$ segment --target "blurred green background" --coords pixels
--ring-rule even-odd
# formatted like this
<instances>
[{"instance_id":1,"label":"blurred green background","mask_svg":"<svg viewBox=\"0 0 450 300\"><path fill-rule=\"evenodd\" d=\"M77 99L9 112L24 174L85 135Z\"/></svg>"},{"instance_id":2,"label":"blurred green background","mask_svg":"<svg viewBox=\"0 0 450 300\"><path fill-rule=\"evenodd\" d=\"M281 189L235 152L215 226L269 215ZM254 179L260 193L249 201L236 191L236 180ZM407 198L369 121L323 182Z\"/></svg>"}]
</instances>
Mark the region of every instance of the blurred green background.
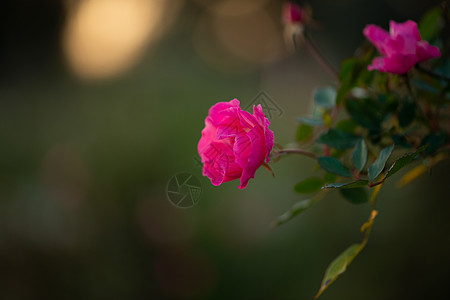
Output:
<instances>
[{"instance_id":1,"label":"blurred green background","mask_svg":"<svg viewBox=\"0 0 450 300\"><path fill-rule=\"evenodd\" d=\"M294 194L293 184L315 173L315 165L307 158L294 156L282 159L273 166L276 178L261 168L245 190L238 190L238 181L215 187L201 175L201 169L196 163L196 149L209 107L217 102L238 98L245 107L262 90L284 109L282 116L275 116L270 120L277 142L285 145L294 140L297 123L295 117L308 114L314 87L335 84L303 48L292 54L285 48L280 17L282 1L268 0L237 1L233 0L140 0L32 1L18 0L2 3L0 14L0 299L311 299L317 291L327 265L349 245L362 239L358 227L369 217L369 205L353 205L332 194L291 222L276 229L269 229L270 222L304 197ZM369 244L340 279L323 294L322 299L437 299L448 293L450 237L448 162L444 162L406 188L397 191L393 180L381 190L375 227ZM321 27L311 32L312 39L336 68L363 41L362 28L369 22L387 28L389 20L418 20L425 10L439 1L408 0L371 1L355 0L310 0L314 15ZM190 172L200 180L203 188L198 205L188 209L178 209L167 200L166 185L177 172Z\"/></svg>"}]
</instances>

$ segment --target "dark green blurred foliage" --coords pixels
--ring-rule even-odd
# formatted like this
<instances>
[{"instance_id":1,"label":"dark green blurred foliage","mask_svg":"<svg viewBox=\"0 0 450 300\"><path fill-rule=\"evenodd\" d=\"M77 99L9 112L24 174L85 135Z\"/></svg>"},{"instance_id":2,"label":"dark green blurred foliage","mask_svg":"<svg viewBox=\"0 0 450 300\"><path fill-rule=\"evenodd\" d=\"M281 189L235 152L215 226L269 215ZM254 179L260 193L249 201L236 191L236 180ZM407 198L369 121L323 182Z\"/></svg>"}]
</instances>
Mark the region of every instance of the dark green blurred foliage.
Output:
<instances>
[{"instance_id":1,"label":"dark green blurred foliage","mask_svg":"<svg viewBox=\"0 0 450 300\"><path fill-rule=\"evenodd\" d=\"M287 143L296 137L295 116L307 114L313 87L329 85L330 81L306 53L282 55L269 63L250 63L231 54L217 51L214 58L203 57L196 44L196 26L210 11L200 1L186 1L172 27L156 41L146 46L134 66L114 77L100 80L79 79L72 71L64 53L64 27L68 18L67 5L75 1L19 1L3 2L0 16L0 299L310 299L315 295L327 264L362 235L356 230L367 218L369 208L363 204L356 206L341 200L336 192L305 210L315 200L307 201L293 191L295 184L311 175L316 166L307 158L284 159L273 166L277 178L261 169L245 191L238 190L235 181L216 188L203 176L195 160L197 144L208 108L216 102L238 98L248 104L259 91L265 90L286 110L282 117L270 121L278 142ZM430 176L423 176L400 192L389 182L380 193L379 214L369 245L351 265L351 269L321 299L409 299L438 298L445 293L450 242L447 238L449 225L446 177L448 161L435 166ZM323 30L314 32L313 38L335 66L350 56L363 39L361 31L366 23L386 24L389 19L416 19L432 4L422 1L311 1L315 17L325 25ZM201 180L203 191L199 203L191 209L177 209L166 198L166 184L179 171L191 172ZM276 229L269 229L272 220L298 201L306 201L294 207L294 213L303 212L299 217ZM265 1L261 9L274 21L276 32L283 33L279 21L281 1ZM338 130L354 135L355 125L347 122ZM320 174L327 185L337 181L333 174ZM296 135L302 142L311 137L307 128ZM436 89L436 83L427 81L423 84Z\"/></svg>"},{"instance_id":2,"label":"dark green blurred foliage","mask_svg":"<svg viewBox=\"0 0 450 300\"><path fill-rule=\"evenodd\" d=\"M418 26L427 41L441 47L441 55L430 62L418 63L404 74L399 75L367 70L374 56L374 47L363 44L356 52L355 56L343 61L339 72L329 72L340 82L337 91L331 87L316 89L314 95L313 118L301 117L296 119L301 123L297 130L297 146L289 149L276 148L274 157L295 153L315 159L319 168L338 177L326 186L320 178L312 177L304 179L295 185L294 190L299 194L317 192L315 196L292 207L289 211L278 218L275 224L280 225L309 208L330 191L338 189L343 198L354 204L370 202L371 210L370 216L360 229L364 236L362 242L351 246L332 261L326 270L321 286L314 299L318 298L347 268L368 242L376 217L379 213L376 203L380 189L390 177L413 162L420 163L404 175L397 185L403 187L413 181L440 162L449 158L450 115L448 110L450 82L448 47L450 41L447 32L450 22L448 3L444 2L426 12L420 21ZM328 64L318 51L309 47L321 64ZM396 145L400 151L393 155ZM340 115L349 118L339 121ZM353 126L342 126L350 121ZM305 39L308 43L308 34L304 33ZM404 149L416 148L405 153ZM309 24L305 24L306 30L309 31ZM308 128L314 135L308 134ZM307 145L302 144L306 139Z\"/></svg>"}]
</instances>

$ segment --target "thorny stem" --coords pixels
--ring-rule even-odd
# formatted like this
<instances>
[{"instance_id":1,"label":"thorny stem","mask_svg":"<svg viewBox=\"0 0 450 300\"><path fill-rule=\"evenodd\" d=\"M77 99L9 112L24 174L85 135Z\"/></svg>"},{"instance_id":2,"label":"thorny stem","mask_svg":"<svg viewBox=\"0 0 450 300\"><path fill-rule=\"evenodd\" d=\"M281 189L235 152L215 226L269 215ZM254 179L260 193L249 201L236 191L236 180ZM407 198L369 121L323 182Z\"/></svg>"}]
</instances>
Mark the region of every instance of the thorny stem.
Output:
<instances>
[{"instance_id":1,"label":"thorny stem","mask_svg":"<svg viewBox=\"0 0 450 300\"><path fill-rule=\"evenodd\" d=\"M382 183L378 185L374 188L373 188L371 196L370 201L372 208L373 209L375 209L376 199L380 190L382 186L383 181Z\"/></svg>"},{"instance_id":2,"label":"thorny stem","mask_svg":"<svg viewBox=\"0 0 450 300\"><path fill-rule=\"evenodd\" d=\"M383 179L379 181L374 183L369 183L369 187L371 188L382 184L385 182L385 179Z\"/></svg>"},{"instance_id":3,"label":"thorny stem","mask_svg":"<svg viewBox=\"0 0 450 300\"><path fill-rule=\"evenodd\" d=\"M305 43L306 46L311 54L315 59L329 74L334 80L339 81L339 73L335 69L329 62L322 54L314 44L308 34L306 30L305 30L303 35ZM331 117L333 123L336 119L339 112L339 106L335 106L332 112L331 113Z\"/></svg>"},{"instance_id":4,"label":"thorny stem","mask_svg":"<svg viewBox=\"0 0 450 300\"><path fill-rule=\"evenodd\" d=\"M367 243L371 233L373 226L373 224L374 220L378 213L375 209L376 199L379 192L382 186L383 185L379 185L372 190L370 201L372 209L370 218L369 219L361 228L362 231L365 230L365 234L363 240L361 244L361 250L364 248Z\"/></svg>"},{"instance_id":5,"label":"thorny stem","mask_svg":"<svg viewBox=\"0 0 450 300\"><path fill-rule=\"evenodd\" d=\"M303 32L302 36L301 36L308 50L317 62L337 81L339 81L339 77L338 73L325 58L321 53L316 47L311 40L305 29ZM294 153L310 157L317 160L317 156L314 153L300 149L285 149L283 150L279 150L273 158L277 158L284 154ZM333 123L339 112L339 107L336 106L332 112L331 117ZM298 49L295 32L292 36L293 45L295 49ZM323 132L327 128L324 128L315 134L315 138ZM325 153L327 155L326 150Z\"/></svg>"},{"instance_id":6,"label":"thorny stem","mask_svg":"<svg viewBox=\"0 0 450 300\"><path fill-rule=\"evenodd\" d=\"M271 158L273 159L277 158L284 154L292 154L292 153L301 155L309 157L315 159L317 159L317 156L313 153L305 150L299 149L283 149L276 151L276 155L273 157Z\"/></svg>"},{"instance_id":7,"label":"thorny stem","mask_svg":"<svg viewBox=\"0 0 450 300\"><path fill-rule=\"evenodd\" d=\"M371 222L367 229L366 229L364 237L360 247L360 251L365 247L369 239L373 226L373 218L372 220L368 222ZM373 211L377 212L374 210L373 210Z\"/></svg>"},{"instance_id":8,"label":"thorny stem","mask_svg":"<svg viewBox=\"0 0 450 300\"><path fill-rule=\"evenodd\" d=\"M338 73L325 58L312 42L305 29L304 36L304 38L305 44L309 51L320 65L337 81L338 81Z\"/></svg>"}]
</instances>

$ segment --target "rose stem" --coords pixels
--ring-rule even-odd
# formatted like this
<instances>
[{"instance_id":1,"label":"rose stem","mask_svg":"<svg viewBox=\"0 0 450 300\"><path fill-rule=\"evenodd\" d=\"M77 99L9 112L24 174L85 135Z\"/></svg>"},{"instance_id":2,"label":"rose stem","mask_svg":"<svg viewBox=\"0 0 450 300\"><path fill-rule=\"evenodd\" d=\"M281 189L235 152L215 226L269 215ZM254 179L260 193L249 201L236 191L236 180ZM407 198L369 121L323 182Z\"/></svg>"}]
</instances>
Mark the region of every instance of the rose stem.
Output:
<instances>
[{"instance_id":1,"label":"rose stem","mask_svg":"<svg viewBox=\"0 0 450 300\"><path fill-rule=\"evenodd\" d=\"M309 51L319 64L337 81L338 81L338 73L325 58L313 43L305 29L304 36L305 44Z\"/></svg>"},{"instance_id":2,"label":"rose stem","mask_svg":"<svg viewBox=\"0 0 450 300\"><path fill-rule=\"evenodd\" d=\"M313 153L305 150L299 149L284 149L276 151L280 154L293 154L291 153L303 155L314 159L317 159L317 156Z\"/></svg>"}]
</instances>

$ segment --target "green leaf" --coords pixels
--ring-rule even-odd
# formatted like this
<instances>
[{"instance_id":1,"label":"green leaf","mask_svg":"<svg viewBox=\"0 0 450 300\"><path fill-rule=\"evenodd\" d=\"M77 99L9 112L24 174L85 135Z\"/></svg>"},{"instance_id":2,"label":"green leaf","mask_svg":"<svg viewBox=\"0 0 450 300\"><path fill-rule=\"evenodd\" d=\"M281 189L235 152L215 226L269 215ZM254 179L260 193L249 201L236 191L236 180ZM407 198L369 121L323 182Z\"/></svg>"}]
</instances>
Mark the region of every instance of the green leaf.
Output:
<instances>
[{"instance_id":1,"label":"green leaf","mask_svg":"<svg viewBox=\"0 0 450 300\"><path fill-rule=\"evenodd\" d=\"M426 145L427 146L423 146L415 151L410 153L406 154L395 161L394 162L390 167L387 172L384 178L384 180L388 178L393 175L401 169L413 161L418 155L419 154L425 150L428 146Z\"/></svg>"},{"instance_id":2,"label":"green leaf","mask_svg":"<svg viewBox=\"0 0 450 300\"><path fill-rule=\"evenodd\" d=\"M432 132L425 137L424 137L421 143L421 145L429 145L425 152L428 156L428 154L432 154L437 151L439 147L443 145L445 143L446 135L444 132L440 133Z\"/></svg>"},{"instance_id":3,"label":"green leaf","mask_svg":"<svg viewBox=\"0 0 450 300\"><path fill-rule=\"evenodd\" d=\"M402 106L398 114L398 119L400 127L405 128L409 126L413 121L415 118L415 114L416 106L414 101L408 97L402 102Z\"/></svg>"},{"instance_id":4,"label":"green leaf","mask_svg":"<svg viewBox=\"0 0 450 300\"><path fill-rule=\"evenodd\" d=\"M339 150L343 150L354 147L356 143L360 138L359 136L349 133L345 132L335 129L331 129L321 135L317 141L318 143L325 144L331 147L335 148Z\"/></svg>"},{"instance_id":5,"label":"green leaf","mask_svg":"<svg viewBox=\"0 0 450 300\"><path fill-rule=\"evenodd\" d=\"M352 57L345 60L341 63L341 67L339 75L339 81L342 82L346 80L346 78L350 77L352 74L357 63L358 59L357 57ZM353 79L355 78L350 78Z\"/></svg>"},{"instance_id":6,"label":"green leaf","mask_svg":"<svg viewBox=\"0 0 450 300\"><path fill-rule=\"evenodd\" d=\"M352 159L355 166L359 173L362 171L367 161L368 154L368 150L365 142L364 139L360 139L356 144L355 148L352 154Z\"/></svg>"},{"instance_id":7,"label":"green leaf","mask_svg":"<svg viewBox=\"0 0 450 300\"><path fill-rule=\"evenodd\" d=\"M331 183L335 182L338 178L338 176L337 175L332 173L327 172L325 173L323 178L326 183Z\"/></svg>"},{"instance_id":8,"label":"green leaf","mask_svg":"<svg viewBox=\"0 0 450 300\"><path fill-rule=\"evenodd\" d=\"M412 84L421 89L435 95L439 95L439 90L435 87L428 83L418 78L415 78L412 80Z\"/></svg>"},{"instance_id":9,"label":"green leaf","mask_svg":"<svg viewBox=\"0 0 450 300\"><path fill-rule=\"evenodd\" d=\"M296 140L299 142L301 142L309 140L312 135L313 131L313 127L309 125L305 124L300 124L298 128L297 129L296 136Z\"/></svg>"},{"instance_id":10,"label":"green leaf","mask_svg":"<svg viewBox=\"0 0 450 300\"><path fill-rule=\"evenodd\" d=\"M445 59L442 64L438 65L434 68L434 72L446 76L450 76L450 61L447 59ZM442 83L442 81L441 81L436 78L434 78L433 83ZM450 92L449 91L448 86L444 89L446 89L446 93ZM450 12L448 9L447 12L448 17L450 17ZM443 47L442 43L440 47L443 48L444 46Z\"/></svg>"},{"instance_id":11,"label":"green leaf","mask_svg":"<svg viewBox=\"0 0 450 300\"><path fill-rule=\"evenodd\" d=\"M354 204L360 204L365 203L369 201L369 198L366 189L365 189L361 187L354 187L356 188L346 189L340 189L339 191L344 198L350 202Z\"/></svg>"},{"instance_id":12,"label":"green leaf","mask_svg":"<svg viewBox=\"0 0 450 300\"><path fill-rule=\"evenodd\" d=\"M412 148L412 145L409 143L404 135L396 134L392 134L391 138L393 139L395 145L398 146L405 148Z\"/></svg>"},{"instance_id":13,"label":"green leaf","mask_svg":"<svg viewBox=\"0 0 450 300\"><path fill-rule=\"evenodd\" d=\"M394 148L394 145L391 145L381 150L381 151L378 157L373 164L369 167L368 171L369 179L372 181L381 173L384 167L386 162L390 156Z\"/></svg>"},{"instance_id":14,"label":"green leaf","mask_svg":"<svg viewBox=\"0 0 450 300\"><path fill-rule=\"evenodd\" d=\"M369 72L375 75L372 78L371 88L374 88L378 90L382 90L386 91L386 85L388 82L388 76L389 78L389 82L391 82L391 78L394 77L395 79L395 76L393 76L390 74L382 72Z\"/></svg>"},{"instance_id":15,"label":"green leaf","mask_svg":"<svg viewBox=\"0 0 450 300\"><path fill-rule=\"evenodd\" d=\"M342 62L339 77L340 86L337 92L336 101L337 105L340 105L345 99L345 98L349 93L356 83L357 78L361 69L359 58L355 57L347 59Z\"/></svg>"},{"instance_id":16,"label":"green leaf","mask_svg":"<svg viewBox=\"0 0 450 300\"><path fill-rule=\"evenodd\" d=\"M430 41L438 36L440 32L444 27L445 23L442 17L442 10L438 5L428 11L421 19L418 26L422 39Z\"/></svg>"},{"instance_id":17,"label":"green leaf","mask_svg":"<svg viewBox=\"0 0 450 300\"><path fill-rule=\"evenodd\" d=\"M328 267L326 271L320 288L314 299L317 299L328 287L330 285L343 273L345 272L348 266L358 254L362 248L360 244L353 244L342 253L335 259L331 263Z\"/></svg>"},{"instance_id":18,"label":"green leaf","mask_svg":"<svg viewBox=\"0 0 450 300\"><path fill-rule=\"evenodd\" d=\"M322 189L332 188L349 189L366 186L370 183L369 182L368 180L359 180L355 181L342 183L344 182L336 183L331 183L327 185L322 187Z\"/></svg>"},{"instance_id":19,"label":"green leaf","mask_svg":"<svg viewBox=\"0 0 450 300\"><path fill-rule=\"evenodd\" d=\"M358 125L353 119L346 119L339 121L336 125L336 129L341 130L339 131L350 133L354 133Z\"/></svg>"},{"instance_id":20,"label":"green leaf","mask_svg":"<svg viewBox=\"0 0 450 300\"><path fill-rule=\"evenodd\" d=\"M312 126L319 126L324 124L323 120L321 119L310 117L300 117L296 119L301 123L306 124Z\"/></svg>"},{"instance_id":21,"label":"green leaf","mask_svg":"<svg viewBox=\"0 0 450 300\"><path fill-rule=\"evenodd\" d=\"M336 105L341 105L344 101L352 89L361 79L365 79L366 75L372 76L374 72L367 72L367 64L371 61L373 54L374 48L372 47L367 51L366 51L362 57L354 57L347 59L342 62L339 77L340 86L337 92L336 99Z\"/></svg>"},{"instance_id":22,"label":"green leaf","mask_svg":"<svg viewBox=\"0 0 450 300\"><path fill-rule=\"evenodd\" d=\"M314 97L315 103L318 106L325 108L331 108L335 106L336 102L336 92L335 88L331 87L320 87L322 88L317 88L314 93Z\"/></svg>"},{"instance_id":23,"label":"green leaf","mask_svg":"<svg viewBox=\"0 0 450 300\"><path fill-rule=\"evenodd\" d=\"M380 94L378 98L378 102L381 104L381 108L378 116L381 121L383 121L391 118L391 117L396 111L399 105L399 102L397 98L391 95L389 96L384 94Z\"/></svg>"},{"instance_id":24,"label":"green leaf","mask_svg":"<svg viewBox=\"0 0 450 300\"><path fill-rule=\"evenodd\" d=\"M345 104L346 110L355 121L360 125L366 128L373 130L379 130L381 121L379 115L381 107L379 107L377 112L376 102L369 99L348 99Z\"/></svg>"},{"instance_id":25,"label":"green leaf","mask_svg":"<svg viewBox=\"0 0 450 300\"><path fill-rule=\"evenodd\" d=\"M336 100L337 105L339 105L344 102L345 99L348 94L351 90L354 85L354 83L350 81L344 81L339 88L337 93Z\"/></svg>"},{"instance_id":26,"label":"green leaf","mask_svg":"<svg viewBox=\"0 0 450 300\"><path fill-rule=\"evenodd\" d=\"M323 185L325 183L323 179L319 178L312 177L301 181L294 186L295 191L298 193L313 193L319 191Z\"/></svg>"},{"instance_id":27,"label":"green leaf","mask_svg":"<svg viewBox=\"0 0 450 300\"><path fill-rule=\"evenodd\" d=\"M345 99L355 84L354 80L352 78L351 73L350 75L346 75L347 77L346 76L342 82L341 80L341 84L337 92L336 101L337 105L339 105L344 102ZM345 62L344 60L343 67ZM348 62L349 64L350 66L350 62Z\"/></svg>"},{"instance_id":28,"label":"green leaf","mask_svg":"<svg viewBox=\"0 0 450 300\"><path fill-rule=\"evenodd\" d=\"M287 222L313 205L313 203L314 203L312 199L308 199L297 202L293 205L290 210L278 217L271 225L273 227L279 226Z\"/></svg>"},{"instance_id":29,"label":"green leaf","mask_svg":"<svg viewBox=\"0 0 450 300\"><path fill-rule=\"evenodd\" d=\"M318 162L322 169L340 176L347 177L352 177L352 175L350 171L345 167L342 164L339 160L333 157L323 156L317 158Z\"/></svg>"}]
</instances>

